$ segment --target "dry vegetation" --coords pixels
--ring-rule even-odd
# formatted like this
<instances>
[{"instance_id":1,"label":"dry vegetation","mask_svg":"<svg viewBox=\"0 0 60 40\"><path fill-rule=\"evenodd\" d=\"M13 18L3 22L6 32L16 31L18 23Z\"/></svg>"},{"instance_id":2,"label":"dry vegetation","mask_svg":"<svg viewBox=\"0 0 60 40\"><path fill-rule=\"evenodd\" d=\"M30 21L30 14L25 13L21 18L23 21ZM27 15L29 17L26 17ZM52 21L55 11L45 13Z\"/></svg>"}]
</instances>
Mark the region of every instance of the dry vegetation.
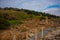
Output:
<instances>
[{"instance_id":1,"label":"dry vegetation","mask_svg":"<svg viewBox=\"0 0 60 40\"><path fill-rule=\"evenodd\" d=\"M16 34L17 38L16 39L19 40L19 38L21 38L21 40L26 37L21 37L22 35L25 35L25 34L23 34L22 32L26 32L26 31L29 31L31 29L37 28L40 31L39 29L41 29L42 26L44 26L45 28L48 28L48 27L54 27L55 28L55 27L59 27L60 26L60 16L50 15L50 14L46 14L41 12L31 11L31 10L26 10L26 9L17 9L17 8L2 8L0 9L0 40L12 40L11 33L12 32L12 35L14 33ZM48 20L47 20L49 23L46 23L46 17L48 17ZM21 33L21 34L20 34ZM19 36L20 35L20 36Z\"/></svg>"}]
</instances>

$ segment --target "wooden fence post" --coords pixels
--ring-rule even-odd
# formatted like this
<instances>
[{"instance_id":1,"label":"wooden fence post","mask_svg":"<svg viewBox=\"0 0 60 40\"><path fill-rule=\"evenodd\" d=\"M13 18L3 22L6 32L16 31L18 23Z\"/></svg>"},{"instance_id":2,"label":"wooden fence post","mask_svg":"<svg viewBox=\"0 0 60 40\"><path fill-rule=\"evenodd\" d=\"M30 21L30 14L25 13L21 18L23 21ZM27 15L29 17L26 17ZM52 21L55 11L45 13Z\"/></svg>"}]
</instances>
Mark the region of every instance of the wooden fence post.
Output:
<instances>
[{"instance_id":1,"label":"wooden fence post","mask_svg":"<svg viewBox=\"0 0 60 40\"><path fill-rule=\"evenodd\" d=\"M46 15L46 24L48 24L48 17Z\"/></svg>"},{"instance_id":2,"label":"wooden fence post","mask_svg":"<svg viewBox=\"0 0 60 40\"><path fill-rule=\"evenodd\" d=\"M26 40L28 40L28 32L26 32Z\"/></svg>"},{"instance_id":3,"label":"wooden fence post","mask_svg":"<svg viewBox=\"0 0 60 40\"><path fill-rule=\"evenodd\" d=\"M37 40L37 29L35 29L35 40Z\"/></svg>"},{"instance_id":4,"label":"wooden fence post","mask_svg":"<svg viewBox=\"0 0 60 40\"><path fill-rule=\"evenodd\" d=\"M42 36L41 40L44 40L44 32L43 34L44 31L44 27L42 27Z\"/></svg>"},{"instance_id":5,"label":"wooden fence post","mask_svg":"<svg viewBox=\"0 0 60 40\"><path fill-rule=\"evenodd\" d=\"M11 40L16 40L16 36L14 32L13 34L13 31L10 31L11 36Z\"/></svg>"},{"instance_id":6,"label":"wooden fence post","mask_svg":"<svg viewBox=\"0 0 60 40\"><path fill-rule=\"evenodd\" d=\"M14 32L13 35L13 40L16 40L16 36Z\"/></svg>"}]
</instances>

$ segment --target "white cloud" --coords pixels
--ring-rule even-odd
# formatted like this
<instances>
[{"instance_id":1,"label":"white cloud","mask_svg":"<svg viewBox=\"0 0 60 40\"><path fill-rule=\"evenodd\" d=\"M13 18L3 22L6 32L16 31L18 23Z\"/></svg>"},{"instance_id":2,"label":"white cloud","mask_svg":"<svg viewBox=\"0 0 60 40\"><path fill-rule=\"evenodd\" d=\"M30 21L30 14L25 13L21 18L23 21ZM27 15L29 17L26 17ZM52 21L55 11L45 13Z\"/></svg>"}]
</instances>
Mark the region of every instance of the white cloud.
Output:
<instances>
[{"instance_id":1,"label":"white cloud","mask_svg":"<svg viewBox=\"0 0 60 40\"><path fill-rule=\"evenodd\" d=\"M38 10L40 6L40 3L37 1L33 1L29 2L24 2L22 5L23 8L31 9L36 10Z\"/></svg>"},{"instance_id":2,"label":"white cloud","mask_svg":"<svg viewBox=\"0 0 60 40\"><path fill-rule=\"evenodd\" d=\"M26 1L21 4L22 5L22 8L26 8L26 9L33 9L33 10L37 10L37 11L43 11L46 7L56 3L55 0L52 1L52 0L31 0L31 1L29 0L29 1ZM57 0L58 3L58 0ZM29 1L30 1L30 2Z\"/></svg>"},{"instance_id":3,"label":"white cloud","mask_svg":"<svg viewBox=\"0 0 60 40\"><path fill-rule=\"evenodd\" d=\"M44 11L45 8L51 5L55 4L59 4L60 6L60 0L0 0L0 7L14 7L27 9L39 11ZM54 10L55 10L55 9L54 8ZM49 11L49 10L48 9L48 11Z\"/></svg>"},{"instance_id":4,"label":"white cloud","mask_svg":"<svg viewBox=\"0 0 60 40\"><path fill-rule=\"evenodd\" d=\"M42 12L49 13L55 15L56 15L60 16L60 8L49 8L51 9L47 9Z\"/></svg>"}]
</instances>

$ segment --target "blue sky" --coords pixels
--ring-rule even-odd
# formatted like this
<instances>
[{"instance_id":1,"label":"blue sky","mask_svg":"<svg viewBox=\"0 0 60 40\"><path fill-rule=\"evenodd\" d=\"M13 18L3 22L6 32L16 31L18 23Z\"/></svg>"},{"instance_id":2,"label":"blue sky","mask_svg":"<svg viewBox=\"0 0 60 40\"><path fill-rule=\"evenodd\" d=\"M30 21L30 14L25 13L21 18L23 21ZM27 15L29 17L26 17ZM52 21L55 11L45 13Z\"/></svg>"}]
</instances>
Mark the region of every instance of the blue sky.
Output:
<instances>
[{"instance_id":1,"label":"blue sky","mask_svg":"<svg viewBox=\"0 0 60 40\"><path fill-rule=\"evenodd\" d=\"M59 15L60 16L60 12L58 12L56 13L56 11L60 11L60 0L0 0L0 7L14 7L14 8L24 8L25 9L35 10L35 11L42 11L42 12L47 12L47 11L44 10L48 10L48 13L54 14L55 13L55 15ZM51 12L50 10L52 10ZM53 13L52 13L53 10ZM50 11L50 12L49 12Z\"/></svg>"}]
</instances>

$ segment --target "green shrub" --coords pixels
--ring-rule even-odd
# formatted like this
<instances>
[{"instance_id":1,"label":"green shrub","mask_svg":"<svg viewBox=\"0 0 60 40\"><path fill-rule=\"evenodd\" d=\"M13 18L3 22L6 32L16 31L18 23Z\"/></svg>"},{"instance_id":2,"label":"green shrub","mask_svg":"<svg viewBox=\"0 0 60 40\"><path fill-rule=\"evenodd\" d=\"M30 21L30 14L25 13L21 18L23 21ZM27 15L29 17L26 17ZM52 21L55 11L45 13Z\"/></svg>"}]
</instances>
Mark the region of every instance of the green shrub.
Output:
<instances>
[{"instance_id":1,"label":"green shrub","mask_svg":"<svg viewBox=\"0 0 60 40\"><path fill-rule=\"evenodd\" d=\"M4 19L0 19L0 29L8 29L10 25L8 21Z\"/></svg>"},{"instance_id":2,"label":"green shrub","mask_svg":"<svg viewBox=\"0 0 60 40\"><path fill-rule=\"evenodd\" d=\"M24 23L22 22L24 21L14 20L8 20L9 24L12 25L16 25Z\"/></svg>"}]
</instances>

